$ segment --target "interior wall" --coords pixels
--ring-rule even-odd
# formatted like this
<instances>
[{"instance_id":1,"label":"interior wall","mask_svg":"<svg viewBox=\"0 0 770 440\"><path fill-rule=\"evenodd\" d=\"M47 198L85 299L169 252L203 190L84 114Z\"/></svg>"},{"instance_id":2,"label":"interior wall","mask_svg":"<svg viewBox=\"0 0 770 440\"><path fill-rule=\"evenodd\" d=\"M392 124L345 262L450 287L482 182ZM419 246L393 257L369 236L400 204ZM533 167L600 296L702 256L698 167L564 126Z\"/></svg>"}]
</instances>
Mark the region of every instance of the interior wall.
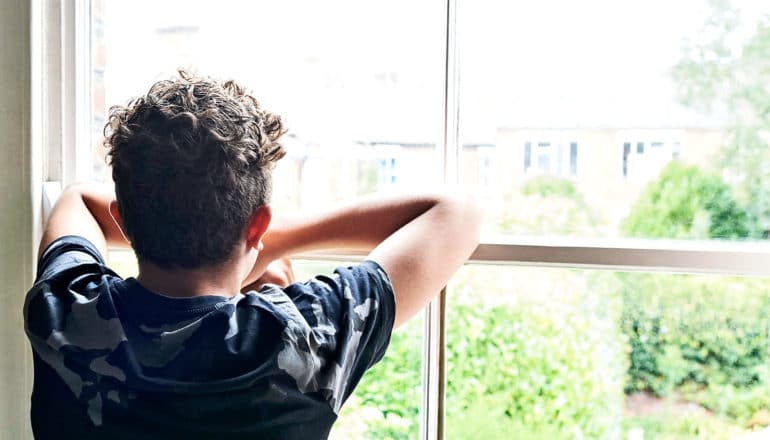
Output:
<instances>
[{"instance_id":1,"label":"interior wall","mask_svg":"<svg viewBox=\"0 0 770 440\"><path fill-rule=\"evenodd\" d=\"M0 77L2 81L0 88L0 313L0 437L11 439L31 438L29 423L29 398L31 387L31 353L23 331L22 307L25 293L32 281L33 261L33 182L37 176L32 175L31 159L31 38L31 0L0 0Z\"/></svg>"}]
</instances>

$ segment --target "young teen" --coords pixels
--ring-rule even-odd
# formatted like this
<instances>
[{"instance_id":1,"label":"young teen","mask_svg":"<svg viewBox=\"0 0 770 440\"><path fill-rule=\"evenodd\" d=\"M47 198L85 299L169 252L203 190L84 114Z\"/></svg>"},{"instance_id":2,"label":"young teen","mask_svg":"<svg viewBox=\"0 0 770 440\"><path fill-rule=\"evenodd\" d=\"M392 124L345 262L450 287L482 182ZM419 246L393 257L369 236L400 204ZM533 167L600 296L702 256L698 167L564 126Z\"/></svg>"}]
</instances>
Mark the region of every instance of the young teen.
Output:
<instances>
[{"instance_id":1,"label":"young teen","mask_svg":"<svg viewBox=\"0 0 770 440\"><path fill-rule=\"evenodd\" d=\"M35 438L163 439L176 438L325 439L342 405L366 371L384 355L392 330L418 312L442 287L473 251L478 241L480 214L475 202L463 196L435 194L365 198L293 221L271 222L271 168L285 154L279 140L285 131L280 118L262 109L257 101L233 81L221 82L180 72L179 77L154 84L147 94L112 110L105 131L115 190L96 184L77 184L66 188L52 211L41 241L37 278L26 299L24 314L26 329L33 350L35 371L31 418ZM250 289L280 272L279 262L294 254L323 249L365 250L370 253L362 263L290 285L264 284L258 291ZM121 280L104 260L108 246L130 246L138 258L139 276Z\"/></svg>"}]
</instances>

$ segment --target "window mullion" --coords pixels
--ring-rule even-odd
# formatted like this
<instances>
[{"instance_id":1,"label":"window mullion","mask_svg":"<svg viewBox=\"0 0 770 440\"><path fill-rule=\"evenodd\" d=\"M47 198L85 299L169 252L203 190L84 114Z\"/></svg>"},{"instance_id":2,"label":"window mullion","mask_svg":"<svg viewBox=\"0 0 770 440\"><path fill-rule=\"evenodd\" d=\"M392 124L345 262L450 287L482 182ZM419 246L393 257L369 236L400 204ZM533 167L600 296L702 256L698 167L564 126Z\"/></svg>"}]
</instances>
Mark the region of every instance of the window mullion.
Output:
<instances>
[{"instance_id":1,"label":"window mullion","mask_svg":"<svg viewBox=\"0 0 770 440\"><path fill-rule=\"evenodd\" d=\"M423 421L422 438L430 440L441 440L444 436L444 428L445 354L445 342L444 338L445 332L444 310L446 301L446 287L440 293L428 306L426 310L423 355Z\"/></svg>"},{"instance_id":2,"label":"window mullion","mask_svg":"<svg viewBox=\"0 0 770 440\"><path fill-rule=\"evenodd\" d=\"M39 122L39 130L43 159L43 177L44 181L58 182L62 180L63 159L62 154L62 79L61 75L62 57L62 2L45 1L37 4L36 13L39 17L39 42L37 47L40 60L35 78L40 93L36 95L38 108L35 120Z\"/></svg>"},{"instance_id":3,"label":"window mullion","mask_svg":"<svg viewBox=\"0 0 770 440\"><path fill-rule=\"evenodd\" d=\"M91 145L89 137L90 131L91 110L89 101L90 93L90 2L86 0L71 0L61 2L61 68L60 72L61 90L60 112L61 122L61 182L65 185L72 182L90 178Z\"/></svg>"},{"instance_id":4,"label":"window mullion","mask_svg":"<svg viewBox=\"0 0 770 440\"><path fill-rule=\"evenodd\" d=\"M422 439L427 440L442 440L444 436L445 366L445 319L446 287L429 305L426 311L423 358L423 400ZM440 158L442 181L444 185L456 185L459 181L459 166L460 146L458 140L458 81L456 35L457 0L447 0L445 4L445 28L444 85L442 106L443 120L439 154Z\"/></svg>"}]
</instances>

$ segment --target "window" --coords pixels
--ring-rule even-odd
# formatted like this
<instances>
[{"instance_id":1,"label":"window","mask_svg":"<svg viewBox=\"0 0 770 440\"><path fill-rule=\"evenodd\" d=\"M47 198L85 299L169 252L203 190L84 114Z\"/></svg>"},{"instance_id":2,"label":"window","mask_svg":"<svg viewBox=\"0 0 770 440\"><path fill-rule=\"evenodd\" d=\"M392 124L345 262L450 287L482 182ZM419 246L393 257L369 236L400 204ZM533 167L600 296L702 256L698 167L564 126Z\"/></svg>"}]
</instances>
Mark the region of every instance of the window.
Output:
<instances>
[{"instance_id":1,"label":"window","mask_svg":"<svg viewBox=\"0 0 770 440\"><path fill-rule=\"evenodd\" d=\"M383 189L396 184L397 180L397 176L396 157L391 157L387 158L380 159L379 165L378 184L378 189L382 190Z\"/></svg>"},{"instance_id":2,"label":"window","mask_svg":"<svg viewBox=\"0 0 770 440\"><path fill-rule=\"evenodd\" d=\"M537 142L535 149L535 171L544 174L551 174L551 165L553 153L554 150L549 142Z\"/></svg>"},{"instance_id":3,"label":"window","mask_svg":"<svg viewBox=\"0 0 770 440\"><path fill-rule=\"evenodd\" d=\"M92 1L90 91L95 127L110 104L124 102L179 66L195 66L206 74L235 77L250 86L266 107L284 115L292 131L286 141L289 155L275 171L275 211L316 208L337 200L395 185L413 189L424 183L459 183L478 193L486 207L485 242L468 265L451 283L442 299L390 346L394 359L382 361L383 378L397 379L392 389L363 388L340 421L339 437L408 438L466 438L492 426L488 416L503 418L500 433L551 438L599 437L622 438L644 429L643 436L690 435L692 426L707 426L709 438L747 429L746 421L769 406L761 401L770 354L749 345L752 354L712 375L707 366L746 348L738 334L745 331L762 346L767 326L744 317L767 306L767 284L765 263L770 253L762 238L770 223L766 190L750 182L764 182L767 139L735 123L737 110L753 112L737 89L710 112L678 95L689 83L679 76L711 71L691 45L710 41L702 30L715 20L731 33L730 12L711 10L708 1L662 2L553 1L523 5L504 1L430 3L424 2L334 3L347 14L333 14L328 6L309 2L288 5L274 2L227 2L204 11L169 1L159 6L146 0L129 3ZM632 405L672 403L676 394L704 411L653 419L623 414ZM763 7L736 0L746 24L728 39L732 45L761 44L751 29L762 24ZM687 339L706 325L726 342L724 357L709 345L701 362L685 346L714 342ZM637 361L621 353L649 354L658 366L640 365L636 383L624 382L610 366ZM750 84L757 77L746 59L730 64L744 70L720 84ZM559 371L583 371L591 384L558 382ZM92 162L102 164L98 130L92 129ZM623 270L705 272L712 275L635 274ZM266 41L253 56L244 56L241 41ZM607 407L585 416L581 402L596 402ZM302 262L308 273L323 269L325 263ZM718 309L710 324L692 318ZM108 175L103 165L92 166L92 177ZM143 63L127 55L143 47ZM665 199L653 198L656 189L669 188ZM669 320L675 327L655 327L658 318ZM629 335L637 335L640 346L625 345ZM510 354L527 352L527 366ZM254 28L254 17L272 17ZM500 322L492 334L486 334L490 322ZM654 35L644 26L657 22ZM724 380L744 375L745 382Z\"/></svg>"},{"instance_id":4,"label":"window","mask_svg":"<svg viewBox=\"0 0 770 440\"><path fill-rule=\"evenodd\" d=\"M577 167L577 156L578 146L577 142L556 143L546 142L527 142L523 145L525 150L524 157L524 164L525 172L529 174L535 174L559 176L563 177L576 175ZM532 163L532 157L536 159Z\"/></svg>"},{"instance_id":5,"label":"window","mask_svg":"<svg viewBox=\"0 0 770 440\"><path fill-rule=\"evenodd\" d=\"M202 74L235 79L251 89L264 107L281 115L290 131L284 141L287 155L274 170L273 209L286 215L303 210L322 209L332 202L371 192L407 188L414 190L439 183L438 146L442 131L442 82L443 53L434 49L443 45L441 4L429 3L393 2L366 5L351 1L338 2L346 14L330 14L330 6L311 2L225 2L211 8L190 7L187 2L176 0L161 4L147 0L128 3L93 1L92 20L103 22L103 31L91 33L91 89L94 123L101 126L93 131L94 177L109 179L100 146L102 122L110 106L145 92L151 83L174 74L177 67L193 68ZM391 435L419 437L421 421L423 320L417 319L395 335L387 358L370 372L371 378L361 383L343 411L331 438L359 438ZM330 273L334 267L350 261L298 261L294 264L299 279L320 273ZM111 252L110 262L123 276L136 274L135 258L129 253ZM383 392L382 382L397 387L398 396ZM141 62L129 55L142 48ZM393 33L393 23L398 23L399 32ZM408 17L400 12L409 8Z\"/></svg>"},{"instance_id":6,"label":"window","mask_svg":"<svg viewBox=\"0 0 770 440\"><path fill-rule=\"evenodd\" d=\"M490 438L495 439L595 439L664 438L726 438L727 433L740 431L740 424L711 414L712 409L735 404L739 395L756 403L759 399L747 397L746 389L764 389L745 385L757 379L755 360L731 350L760 349L768 340L768 326L765 317L770 278L660 274L483 265L468 265L453 278L447 299L446 439ZM726 347L746 364L717 361L720 352ZM668 396L677 387L689 403L654 395ZM746 416L757 410L732 407ZM707 368L702 358L714 359ZM730 379L716 379L721 374L727 374ZM702 389L705 380L713 383Z\"/></svg>"},{"instance_id":7,"label":"window","mask_svg":"<svg viewBox=\"0 0 770 440\"><path fill-rule=\"evenodd\" d=\"M655 179L660 173L663 168L671 161L681 157L680 142L672 140L666 141L653 140L649 141L623 142L623 176L628 179L632 179L641 182L646 183ZM625 145L630 145L635 143L636 147L634 153ZM676 134L669 135L677 138L682 135Z\"/></svg>"},{"instance_id":8,"label":"window","mask_svg":"<svg viewBox=\"0 0 770 440\"><path fill-rule=\"evenodd\" d=\"M479 157L478 162L478 177L479 185L485 188L490 188L494 183L496 174L494 161L495 153L495 146L484 144L482 145L464 145L464 152L471 148L476 148L476 153Z\"/></svg>"}]
</instances>

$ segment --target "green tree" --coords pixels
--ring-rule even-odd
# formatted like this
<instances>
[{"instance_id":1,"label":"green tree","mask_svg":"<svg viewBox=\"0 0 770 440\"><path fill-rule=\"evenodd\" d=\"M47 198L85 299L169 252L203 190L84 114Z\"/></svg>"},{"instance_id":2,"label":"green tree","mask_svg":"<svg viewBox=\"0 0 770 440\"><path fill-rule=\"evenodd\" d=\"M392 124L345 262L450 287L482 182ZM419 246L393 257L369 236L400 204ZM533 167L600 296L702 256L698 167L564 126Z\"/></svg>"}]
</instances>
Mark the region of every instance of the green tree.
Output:
<instances>
[{"instance_id":1,"label":"green tree","mask_svg":"<svg viewBox=\"0 0 770 440\"><path fill-rule=\"evenodd\" d=\"M652 238L686 238L697 239L720 238L745 238L749 233L747 214L733 196L731 188L718 176L707 173L694 166L687 166L675 160L665 167L658 180L650 184L640 196L623 225L625 235Z\"/></svg>"},{"instance_id":2,"label":"green tree","mask_svg":"<svg viewBox=\"0 0 770 440\"><path fill-rule=\"evenodd\" d=\"M729 115L729 140L725 146L721 165L736 177L738 196L748 207L751 236L764 237L770 230L770 187L764 183L770 181L770 95L770 83L767 79L770 71L770 16L759 17L754 23L741 16L740 9L733 7L728 0L710 0L711 13L697 37L686 42L683 47L681 60L673 67L672 74L682 104L701 112ZM750 37L743 40L739 39L748 29Z\"/></svg>"}]
</instances>

